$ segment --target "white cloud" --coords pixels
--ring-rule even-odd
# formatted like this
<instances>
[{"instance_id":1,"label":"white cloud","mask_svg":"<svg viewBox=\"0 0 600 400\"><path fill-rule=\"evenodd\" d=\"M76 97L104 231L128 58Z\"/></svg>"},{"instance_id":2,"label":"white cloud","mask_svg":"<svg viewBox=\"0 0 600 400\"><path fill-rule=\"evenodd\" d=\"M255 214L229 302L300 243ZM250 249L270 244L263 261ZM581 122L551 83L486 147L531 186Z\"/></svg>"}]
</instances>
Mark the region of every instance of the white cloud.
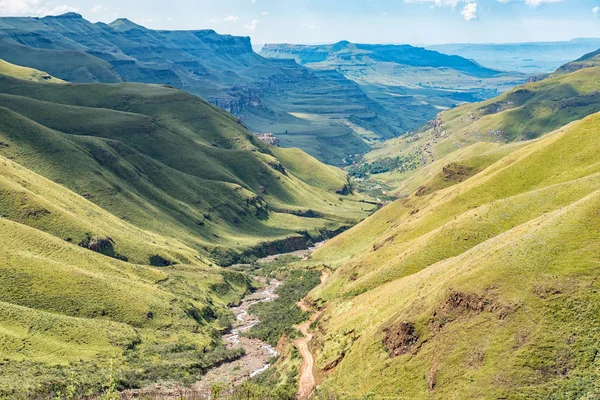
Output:
<instances>
[{"instance_id":1,"label":"white cloud","mask_svg":"<svg viewBox=\"0 0 600 400\"><path fill-rule=\"evenodd\" d=\"M69 12L75 12L79 11L79 8L68 5L57 5L50 1L36 0L0 0L0 16L34 16L57 15Z\"/></svg>"},{"instance_id":2,"label":"white cloud","mask_svg":"<svg viewBox=\"0 0 600 400\"><path fill-rule=\"evenodd\" d=\"M562 0L526 0L525 3L531 7L535 7L534 8L547 3L558 3L564 1Z\"/></svg>"},{"instance_id":3,"label":"white cloud","mask_svg":"<svg viewBox=\"0 0 600 400\"><path fill-rule=\"evenodd\" d=\"M244 28L254 31L258 27L259 23L259 21L257 20L252 20L249 24L245 25L244 24Z\"/></svg>"},{"instance_id":4,"label":"white cloud","mask_svg":"<svg viewBox=\"0 0 600 400\"><path fill-rule=\"evenodd\" d=\"M166 21L171 22L175 20L171 17L167 17L166 20Z\"/></svg>"},{"instance_id":5,"label":"white cloud","mask_svg":"<svg viewBox=\"0 0 600 400\"><path fill-rule=\"evenodd\" d=\"M432 8L433 7L450 7L454 8L460 3L464 1L465 0L404 0L405 3L431 3Z\"/></svg>"},{"instance_id":6,"label":"white cloud","mask_svg":"<svg viewBox=\"0 0 600 400\"><path fill-rule=\"evenodd\" d=\"M101 4L97 4L89 10L91 13L95 13L104 12L109 10L108 7L105 6Z\"/></svg>"},{"instance_id":7,"label":"white cloud","mask_svg":"<svg viewBox=\"0 0 600 400\"><path fill-rule=\"evenodd\" d=\"M524 0L525 4L526 4L531 7L535 8L547 3L557 3L565 1L563 0ZM517 0L496 0L499 2L503 4L511 3L512 2Z\"/></svg>"},{"instance_id":8,"label":"white cloud","mask_svg":"<svg viewBox=\"0 0 600 400\"><path fill-rule=\"evenodd\" d=\"M270 12L265 11L261 12L261 15L263 16L267 16L270 14L268 13Z\"/></svg>"},{"instance_id":9,"label":"white cloud","mask_svg":"<svg viewBox=\"0 0 600 400\"><path fill-rule=\"evenodd\" d=\"M388 16L389 15L388 12L382 12L382 16Z\"/></svg>"},{"instance_id":10,"label":"white cloud","mask_svg":"<svg viewBox=\"0 0 600 400\"><path fill-rule=\"evenodd\" d=\"M256 4L256 0L251 0L251 4Z\"/></svg>"},{"instance_id":11,"label":"white cloud","mask_svg":"<svg viewBox=\"0 0 600 400\"><path fill-rule=\"evenodd\" d=\"M592 13L597 16L599 16L600 11L600 7L599 6L595 6L592 10Z\"/></svg>"},{"instance_id":12,"label":"white cloud","mask_svg":"<svg viewBox=\"0 0 600 400\"><path fill-rule=\"evenodd\" d=\"M230 22L235 22L239 20L239 17L235 15L230 15L224 18L218 18L214 17L209 20L211 23Z\"/></svg>"},{"instance_id":13,"label":"white cloud","mask_svg":"<svg viewBox=\"0 0 600 400\"><path fill-rule=\"evenodd\" d=\"M477 18L477 3L469 3L464 6L464 7L461 12L462 15L466 21L469 21Z\"/></svg>"}]
</instances>

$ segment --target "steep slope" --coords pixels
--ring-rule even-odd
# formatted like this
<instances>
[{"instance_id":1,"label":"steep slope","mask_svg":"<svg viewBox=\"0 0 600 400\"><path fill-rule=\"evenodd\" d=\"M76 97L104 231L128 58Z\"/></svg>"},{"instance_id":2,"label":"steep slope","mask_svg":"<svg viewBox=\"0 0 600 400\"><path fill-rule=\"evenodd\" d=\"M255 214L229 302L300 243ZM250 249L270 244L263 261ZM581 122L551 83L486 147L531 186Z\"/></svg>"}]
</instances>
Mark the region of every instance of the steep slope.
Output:
<instances>
[{"instance_id":1,"label":"steep slope","mask_svg":"<svg viewBox=\"0 0 600 400\"><path fill-rule=\"evenodd\" d=\"M64 81L56 78L44 72L40 71L30 68L23 67L12 64L0 59L0 75L4 75L13 77L19 79L38 82L59 83L67 83Z\"/></svg>"},{"instance_id":2,"label":"steep slope","mask_svg":"<svg viewBox=\"0 0 600 400\"><path fill-rule=\"evenodd\" d=\"M1 62L0 67L0 286L0 352L2 356L0 398L59 398L103 392L112 384L119 388L137 388L158 382L194 383L212 366L240 357L240 349L226 349L219 338L232 324L228 307L256 286L245 274L215 266L276 252L298 249L358 221L368 213L370 206L348 192L347 175L339 169L325 165L297 149L272 148L256 139L231 115L190 94L166 86L125 83L113 84L68 84L39 71Z\"/></svg>"},{"instance_id":3,"label":"steep slope","mask_svg":"<svg viewBox=\"0 0 600 400\"><path fill-rule=\"evenodd\" d=\"M279 59L292 59L315 70L326 70L333 69L359 84L363 91L386 108L399 115L405 121L404 128L410 130L418 128L427 120L432 118L442 109L450 108L462 103L487 99L525 81L526 77L518 73L503 73L486 68L470 60L457 56L451 56L422 48L408 45L383 45L357 44L343 41L335 44L325 45L305 45L267 44L261 51L262 56Z\"/></svg>"},{"instance_id":4,"label":"steep slope","mask_svg":"<svg viewBox=\"0 0 600 400\"><path fill-rule=\"evenodd\" d=\"M573 72L581 69L595 67L600 66L600 49L592 52L588 53L576 60L566 64L560 67L554 74L555 75L565 74Z\"/></svg>"},{"instance_id":5,"label":"steep slope","mask_svg":"<svg viewBox=\"0 0 600 400\"><path fill-rule=\"evenodd\" d=\"M3 367L0 376L0 394L13 398L54 395L71 385L79 393L99 391L108 381L111 360L117 362L120 385L133 386L157 380L199 376L205 367L236 355L218 349L219 332L228 325L226 306L241 297L251 286L244 275L203 264L199 253L176 239L140 229L112 215L84 198L0 155L0 239L3 245L0 251L0 283L4 289L0 295L0 348L3 358ZM124 253L132 259L165 258L183 260L187 263L159 269L125 262ZM77 242L87 236L88 242Z\"/></svg>"},{"instance_id":6,"label":"steep slope","mask_svg":"<svg viewBox=\"0 0 600 400\"><path fill-rule=\"evenodd\" d=\"M457 158L467 159L467 153L473 159L464 165L471 168L469 176L495 161L503 154L505 150L494 151L500 144L511 142L516 149L523 140L539 137L571 122L600 111L599 79L600 67L595 65L594 52L582 59L563 66L548 78L519 86L497 97L484 102L468 104L441 113L420 130L409 136L391 140L365 156L365 161L371 163L399 156L407 160L419 160L419 167L425 168L415 170L414 166L395 168L371 177L385 184L398 194L413 193L428 180Z\"/></svg>"},{"instance_id":7,"label":"steep slope","mask_svg":"<svg viewBox=\"0 0 600 400\"><path fill-rule=\"evenodd\" d=\"M321 160L341 165L344 157L368 151L366 142L396 137L403 129L403 121L371 99L353 82L336 73L311 71L292 62L265 59L252 50L249 38L218 34L211 30L185 31L156 31L148 29L124 19L117 20L109 25L102 23L92 24L73 12L64 15L41 18L0 18L0 49L3 58L12 63L42 70L67 81L81 83L94 82L113 83L122 81L163 84L170 85L200 96L242 118L245 124L254 132L270 132L278 135L284 147L299 147Z\"/></svg>"},{"instance_id":8,"label":"steep slope","mask_svg":"<svg viewBox=\"0 0 600 400\"><path fill-rule=\"evenodd\" d=\"M364 205L352 197L341 197L336 192L343 190L345 184L340 174L313 159L308 162L315 166L310 184L285 169L269 147L256 139L232 117L196 97L172 88L134 84L108 85L49 85L0 76L0 153L28 168L70 189L138 227L175 238L224 264L235 262L243 254L267 254L274 251L273 243L294 249L304 245L309 238L317 239L352 223L365 214ZM115 247L118 253L129 258L130 254L121 251L118 242ZM70 236L75 240L83 240L79 231ZM148 264L150 259L134 258L135 262ZM176 257L166 257L170 261L186 261Z\"/></svg>"},{"instance_id":9,"label":"steep slope","mask_svg":"<svg viewBox=\"0 0 600 400\"><path fill-rule=\"evenodd\" d=\"M345 398L497 398L593 398L598 396L596 363L598 314L593 311L600 305L597 289L600 231L600 159L598 154L600 114L594 114L540 139L528 142L474 176L451 187L396 201L354 228L332 240L314 254L314 263L325 263L335 270L329 280L310 295L314 301L326 304L325 315L318 321L316 351L318 369L322 371L321 393L332 391Z\"/></svg>"}]
</instances>

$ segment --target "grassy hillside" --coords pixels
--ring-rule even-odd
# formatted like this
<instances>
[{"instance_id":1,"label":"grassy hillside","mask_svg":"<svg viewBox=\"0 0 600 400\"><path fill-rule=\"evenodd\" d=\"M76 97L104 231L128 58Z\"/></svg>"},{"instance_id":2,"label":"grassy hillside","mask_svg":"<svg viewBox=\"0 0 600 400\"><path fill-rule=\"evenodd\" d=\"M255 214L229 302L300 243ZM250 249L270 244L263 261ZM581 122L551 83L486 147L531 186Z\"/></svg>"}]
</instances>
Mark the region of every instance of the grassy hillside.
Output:
<instances>
[{"instance_id":1,"label":"grassy hillside","mask_svg":"<svg viewBox=\"0 0 600 400\"><path fill-rule=\"evenodd\" d=\"M217 267L272 252L298 249L366 216L372 208L357 196L344 194L348 179L343 171L325 165L297 149L277 149L260 142L232 116L194 96L166 86L133 84L66 84L37 71L2 63L0 78L0 241L3 245L0 251L0 352L2 356L0 398L26 398L83 395L104 391L111 381L119 388L135 388L157 382L193 383L211 366L240 356L240 349L226 350L219 337L231 325L229 306L255 286L245 274Z\"/></svg>"},{"instance_id":2,"label":"grassy hillside","mask_svg":"<svg viewBox=\"0 0 600 400\"><path fill-rule=\"evenodd\" d=\"M567 64L549 78L519 86L493 99L483 102L463 105L451 110L444 111L418 131L408 136L390 140L364 156L364 161L372 163L390 157L401 157L420 160L418 167L390 169L371 178L388 186L395 194L404 195L413 193L446 166L458 158L465 160L471 156L476 158L466 163L474 163L472 172L497 160L506 150L496 153L492 150L504 143L512 143L515 149L524 141L536 138L600 110L599 81L600 67L594 65L591 55L586 68L580 68ZM563 74L562 70L574 70Z\"/></svg>"},{"instance_id":3,"label":"grassy hillside","mask_svg":"<svg viewBox=\"0 0 600 400\"><path fill-rule=\"evenodd\" d=\"M582 69L586 68L590 68L600 66L600 50L595 50L597 51L590 52L584 55L578 59L562 66L555 72L555 75L558 75L573 72Z\"/></svg>"},{"instance_id":4,"label":"grassy hillside","mask_svg":"<svg viewBox=\"0 0 600 400\"><path fill-rule=\"evenodd\" d=\"M336 192L345 186L344 175L311 159L314 174L308 176L301 170L295 176L293 163L289 172L268 146L257 140L232 117L195 97L167 87L126 84L113 86L99 85L44 85L2 76L0 94L1 143L0 153L83 196L110 212L142 229L174 237L204 254L210 253L221 262L225 262L221 250L243 252L259 247L261 252L270 252L268 243L294 237L298 246L306 235L316 238L352 223L367 214L360 209L367 207L352 197L341 197ZM133 258L133 254L119 250L120 243L115 244L116 251L136 262L148 263L148 259ZM72 233L73 239L81 240L82 232ZM171 261L181 258L167 257Z\"/></svg>"},{"instance_id":5,"label":"grassy hillside","mask_svg":"<svg viewBox=\"0 0 600 400\"><path fill-rule=\"evenodd\" d=\"M55 78L48 74L44 72L36 70L31 68L23 67L12 64L0 59L0 74L10 76L19 79L38 82L59 83L66 83L65 81Z\"/></svg>"},{"instance_id":6,"label":"grassy hillside","mask_svg":"<svg viewBox=\"0 0 600 400\"><path fill-rule=\"evenodd\" d=\"M336 270L328 281L310 294L314 301L326 304L326 312L317 325L318 338L314 347L321 376L320 393L332 391L345 398L528 398L591 398L598 397L596 360L598 315L594 311L600 304L597 293L600 187L600 159L598 155L600 114L596 114L513 149L483 170L447 188L441 187L396 201L352 229L327 243L313 255L315 263L325 263ZM460 169L450 168L455 178Z\"/></svg>"},{"instance_id":7,"label":"grassy hillside","mask_svg":"<svg viewBox=\"0 0 600 400\"><path fill-rule=\"evenodd\" d=\"M0 395L17 396L52 395L72 384L79 395L100 390L107 384L111 361L116 365L114 373L122 387L134 387L158 380L195 380L210 364L235 356L235 352L218 351L219 332L228 325L227 304L238 300L251 286L249 280L241 274L203 264L198 252L175 239L140 229L111 214L82 197L0 155L0 211L0 238L3 244L0 254L0 283L4 289L0 295L0 350L3 356L3 371L0 375ZM165 259L178 260L178 264L160 269L124 261L126 253L132 260ZM79 240L87 236L91 239L87 244Z\"/></svg>"}]
</instances>

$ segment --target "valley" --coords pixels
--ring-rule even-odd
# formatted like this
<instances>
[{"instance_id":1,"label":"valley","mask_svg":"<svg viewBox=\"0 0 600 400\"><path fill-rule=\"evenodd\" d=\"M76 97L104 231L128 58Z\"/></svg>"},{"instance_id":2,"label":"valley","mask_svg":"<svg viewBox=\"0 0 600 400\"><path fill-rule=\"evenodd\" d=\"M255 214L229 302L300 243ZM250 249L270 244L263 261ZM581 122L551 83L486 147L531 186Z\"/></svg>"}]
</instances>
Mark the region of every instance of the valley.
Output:
<instances>
[{"instance_id":1,"label":"valley","mask_svg":"<svg viewBox=\"0 0 600 400\"><path fill-rule=\"evenodd\" d=\"M451 44L422 47L405 44L363 44L344 40L325 44L267 44L256 54L249 37L199 30L150 29L127 18L95 23L75 11L49 16L0 17L0 400L111 400L134 399L196 400L537 399L599 399L600 305L600 52L598 39L508 44ZM263 34L258 19L247 24L234 13L209 24L242 28L254 37ZM488 10L470 16L468 3L463 10L435 5L429 12L454 12L461 23L484 23ZM560 4L527 8L531 14ZM377 9L378 21L390 17ZM493 7L522 7L501 2ZM303 30L323 29L306 23Z\"/></svg>"}]
</instances>

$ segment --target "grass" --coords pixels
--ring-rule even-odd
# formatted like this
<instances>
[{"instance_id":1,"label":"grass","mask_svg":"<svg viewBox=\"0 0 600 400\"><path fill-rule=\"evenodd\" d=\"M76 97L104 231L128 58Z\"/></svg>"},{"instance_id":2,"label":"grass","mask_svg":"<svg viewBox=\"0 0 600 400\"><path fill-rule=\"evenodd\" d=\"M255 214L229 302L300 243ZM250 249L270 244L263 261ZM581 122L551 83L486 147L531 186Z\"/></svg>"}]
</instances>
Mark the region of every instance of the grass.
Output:
<instances>
[{"instance_id":1,"label":"grass","mask_svg":"<svg viewBox=\"0 0 600 400\"><path fill-rule=\"evenodd\" d=\"M23 67L12 64L0 59L0 74L5 75L24 80L32 81L37 82L60 83L66 83L65 81L55 78L48 74L31 68Z\"/></svg>"},{"instance_id":2,"label":"grass","mask_svg":"<svg viewBox=\"0 0 600 400\"><path fill-rule=\"evenodd\" d=\"M229 307L255 286L245 274L215 266L214 249L221 249L238 256L284 249L301 239L307 242L349 225L370 212L359 196L335 193L347 184L345 173L294 150L304 163L295 165L293 157L282 151L285 160L280 161L270 147L256 140L236 119L191 95L167 87L134 84L100 85L49 84L46 79L30 81L0 74L0 241L4 244L0 250L0 309L1 397L52 398L74 390L78 396L103 392L110 374L116 389L138 388L159 382L193 383L211 366L241 356L240 349L226 350L221 344L221 334L232 325ZM3 72L23 78L37 72L10 67Z\"/></svg>"},{"instance_id":3,"label":"grass","mask_svg":"<svg viewBox=\"0 0 600 400\"><path fill-rule=\"evenodd\" d=\"M390 157L417 157L420 161L420 167L416 173L412 172L395 171L371 176L372 180L394 188L394 193L400 196L412 194L446 166L457 159L474 158L469 162L476 162L483 166L491 164L507 152L517 148L525 141L540 137L570 123L600 111L600 98L598 94L598 78L600 68L594 65L591 58L585 68L576 68L568 64L549 78L519 86L487 101L463 105L441 113L421 129L407 136L390 140L364 156L365 162L372 163ZM514 147L499 146L506 143L513 143Z\"/></svg>"},{"instance_id":4,"label":"grass","mask_svg":"<svg viewBox=\"0 0 600 400\"><path fill-rule=\"evenodd\" d=\"M284 277L284 282L275 292L278 296L274 301L259 303L251 306L249 312L259 318L261 322L250 329L246 334L250 337L257 338L275 346L283 334L290 339L297 337L298 332L293 326L301 323L307 319L308 315L295 304L302 299L315 287L320 283L320 271L292 270Z\"/></svg>"},{"instance_id":5,"label":"grass","mask_svg":"<svg viewBox=\"0 0 600 400\"><path fill-rule=\"evenodd\" d=\"M322 231L335 230L356 220L364 205L351 196L341 197L333 190L344 186L342 173L305 157L315 168L310 176L300 170L301 178L293 175L294 165L289 174L268 147L257 141L231 117L195 97L165 87L126 84L117 86L95 85L68 85L52 86L16 80L5 76L0 102L5 107L2 111L2 153L27 168L67 187L115 215L142 229L172 237L205 254L217 244L240 252L270 242L308 233L319 237ZM312 218L298 216L312 209L320 217ZM120 250L118 241L116 251L128 258L132 255ZM122 103L123 96L132 96L130 101ZM85 232L69 235L75 240Z\"/></svg>"},{"instance_id":6,"label":"grass","mask_svg":"<svg viewBox=\"0 0 600 400\"><path fill-rule=\"evenodd\" d=\"M492 398L592 398L598 396L594 355L596 351L598 317L592 312L600 303L597 291L598 237L599 176L597 151L599 114L595 114L544 137L512 148L490 165L465 180L427 194L395 201L347 232L330 241L313 255L313 263L325 263L336 270L327 283L312 291L309 297L328 308L315 329L319 332L314 345L319 370L335 365L319 386L322 393L333 393L342 398ZM413 327L416 342L407 342L408 352L392 357L384 342L387 334L403 322ZM503 153L500 147L491 151Z\"/></svg>"}]
</instances>

